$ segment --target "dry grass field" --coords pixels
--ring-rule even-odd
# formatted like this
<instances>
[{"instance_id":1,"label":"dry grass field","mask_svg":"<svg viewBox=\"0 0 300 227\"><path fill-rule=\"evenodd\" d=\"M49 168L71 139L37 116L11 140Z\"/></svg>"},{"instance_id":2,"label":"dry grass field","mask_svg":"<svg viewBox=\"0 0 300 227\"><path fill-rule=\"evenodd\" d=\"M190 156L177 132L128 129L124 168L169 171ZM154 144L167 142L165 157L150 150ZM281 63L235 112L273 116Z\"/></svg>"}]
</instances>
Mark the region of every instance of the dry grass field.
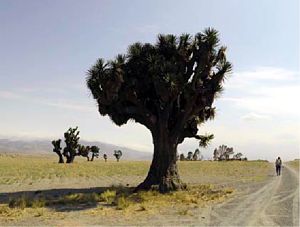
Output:
<instances>
[{"instance_id":1,"label":"dry grass field","mask_svg":"<svg viewBox=\"0 0 300 227\"><path fill-rule=\"evenodd\" d=\"M102 160L97 160L88 163L85 159L77 158L73 164L58 164L55 156L40 156L0 155L0 225L109 225L132 224L170 224L175 223L179 220L187 220L186 225L191 217L198 217L205 209L213 204L217 204L237 195L244 185L265 183L273 170L271 163L250 161L246 162L236 161L222 162L200 161L189 161L179 162L180 173L183 181L188 184L188 190L161 195L155 191L132 193L132 189L145 178L150 164L148 161L131 161L121 160L118 164L115 160L111 160L106 163Z\"/></svg>"},{"instance_id":2,"label":"dry grass field","mask_svg":"<svg viewBox=\"0 0 300 227\"><path fill-rule=\"evenodd\" d=\"M294 169L299 173L299 167L300 159L296 159L293 161L288 162L288 165Z\"/></svg>"},{"instance_id":3,"label":"dry grass field","mask_svg":"<svg viewBox=\"0 0 300 227\"><path fill-rule=\"evenodd\" d=\"M15 184L27 184L31 185L43 181L58 181L62 183L66 180L72 180L81 182L81 180L94 181L103 180L104 186L108 186L112 184L121 184L133 186L143 179L147 173L150 165L150 161L130 161L122 160L118 163L114 160L110 160L106 163L102 160L97 159L93 162L88 162L83 158L77 158L73 164L58 164L56 156L38 156L6 155L0 155L0 182L1 186ZM247 181L258 180L265 177L270 165L268 162L253 161L243 162L236 161L232 162L190 161L179 162L180 174L185 182L190 183L203 183L227 182L233 180Z\"/></svg>"}]
</instances>

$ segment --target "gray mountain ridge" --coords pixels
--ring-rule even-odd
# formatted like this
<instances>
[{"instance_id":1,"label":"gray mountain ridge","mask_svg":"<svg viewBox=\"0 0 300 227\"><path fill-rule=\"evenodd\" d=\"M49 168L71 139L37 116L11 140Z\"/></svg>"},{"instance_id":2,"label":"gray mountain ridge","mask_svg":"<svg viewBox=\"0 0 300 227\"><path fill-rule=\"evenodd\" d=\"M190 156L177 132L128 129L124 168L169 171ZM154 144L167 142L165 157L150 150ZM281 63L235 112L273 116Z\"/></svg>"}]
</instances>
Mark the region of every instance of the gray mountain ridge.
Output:
<instances>
[{"instance_id":1,"label":"gray mountain ridge","mask_svg":"<svg viewBox=\"0 0 300 227\"><path fill-rule=\"evenodd\" d=\"M52 151L53 147L50 140L44 139L33 139L29 140L15 139L0 139L0 153L25 154L50 154L57 155ZM121 150L123 153L122 159L131 160L152 160L152 153L139 151L123 146L119 146L111 144L95 141L80 140L80 144L92 146L93 145L100 147L100 158L102 158L103 154L106 153L109 159L114 159L113 154L114 150ZM62 142L62 148L66 145Z\"/></svg>"}]
</instances>

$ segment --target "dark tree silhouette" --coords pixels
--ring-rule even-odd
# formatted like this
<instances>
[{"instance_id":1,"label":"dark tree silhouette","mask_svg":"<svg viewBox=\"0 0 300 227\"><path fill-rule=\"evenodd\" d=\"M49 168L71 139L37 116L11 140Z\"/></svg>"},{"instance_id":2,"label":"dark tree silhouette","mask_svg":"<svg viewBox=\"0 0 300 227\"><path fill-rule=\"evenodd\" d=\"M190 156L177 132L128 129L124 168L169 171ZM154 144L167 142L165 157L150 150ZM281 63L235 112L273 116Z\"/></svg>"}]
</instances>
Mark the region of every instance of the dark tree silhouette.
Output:
<instances>
[{"instance_id":1,"label":"dark tree silhouette","mask_svg":"<svg viewBox=\"0 0 300 227\"><path fill-rule=\"evenodd\" d=\"M199 143L199 147L201 147L205 148L209 145L211 141L214 137L214 135L212 134L207 134L205 135L200 135L199 138L200 139ZM199 149L196 149L193 155L193 160L200 160L198 159L202 160L203 158Z\"/></svg>"},{"instance_id":2,"label":"dark tree silhouette","mask_svg":"<svg viewBox=\"0 0 300 227\"><path fill-rule=\"evenodd\" d=\"M243 154L239 152L239 153L233 155L233 159L236 160L243 160L240 158L244 155Z\"/></svg>"},{"instance_id":3,"label":"dark tree silhouette","mask_svg":"<svg viewBox=\"0 0 300 227\"><path fill-rule=\"evenodd\" d=\"M73 163L74 159L77 154L76 151L78 147L78 142L80 138L79 135L79 133L81 132L77 131L78 127L74 128L69 128L69 130L68 131L64 133L66 147L64 148L63 155L67 158L66 163Z\"/></svg>"},{"instance_id":4,"label":"dark tree silhouette","mask_svg":"<svg viewBox=\"0 0 300 227\"><path fill-rule=\"evenodd\" d=\"M90 150L92 154L92 157L90 161L93 161L95 157L98 158L99 156L99 151L100 151L99 147L95 146L92 146Z\"/></svg>"},{"instance_id":5,"label":"dark tree silhouette","mask_svg":"<svg viewBox=\"0 0 300 227\"><path fill-rule=\"evenodd\" d=\"M193 154L192 160L193 159L195 161L197 161L199 159L200 155L200 150L198 149L196 149Z\"/></svg>"},{"instance_id":6,"label":"dark tree silhouette","mask_svg":"<svg viewBox=\"0 0 300 227\"><path fill-rule=\"evenodd\" d=\"M199 136L200 141L199 143L199 147L201 147L205 148L209 145L211 141L214 137L214 135L212 134L205 134L207 135L202 136L204 135Z\"/></svg>"},{"instance_id":7,"label":"dark tree silhouette","mask_svg":"<svg viewBox=\"0 0 300 227\"><path fill-rule=\"evenodd\" d=\"M230 155L234 153L233 150L234 149L226 146L228 145L222 145L220 146L214 150L213 159L216 160L220 161L224 160L228 160L230 159Z\"/></svg>"},{"instance_id":8,"label":"dark tree silhouette","mask_svg":"<svg viewBox=\"0 0 300 227\"><path fill-rule=\"evenodd\" d=\"M107 157L108 159L107 154L104 154L103 157L105 161L106 163L107 161Z\"/></svg>"},{"instance_id":9,"label":"dark tree silhouette","mask_svg":"<svg viewBox=\"0 0 300 227\"><path fill-rule=\"evenodd\" d=\"M178 37L171 35L159 35L157 44L137 43L129 46L127 55L118 55L115 60L106 62L102 59L98 60L94 66L88 71L87 85L98 105L98 109L101 115L108 115L114 123L120 126L132 119L148 128L151 132L154 146L153 160L146 178L135 190L148 190L153 185L159 185L160 193L185 188L180 179L176 163L177 146L187 138L203 139L197 134L199 125L214 117L215 109L212 105L215 98L220 94L225 76L231 70L232 66L226 59L225 51L227 47L219 46L218 32L212 28L208 28L192 37L186 33Z\"/></svg>"},{"instance_id":10,"label":"dark tree silhouette","mask_svg":"<svg viewBox=\"0 0 300 227\"><path fill-rule=\"evenodd\" d=\"M59 163L64 163L63 155L62 155L61 151L62 149L60 143L61 145L61 139L57 139L59 140L53 140L52 143L53 147L54 145L53 152L57 153L57 154L59 157Z\"/></svg>"},{"instance_id":11,"label":"dark tree silhouette","mask_svg":"<svg viewBox=\"0 0 300 227\"><path fill-rule=\"evenodd\" d=\"M180 161L185 161L185 157L183 153L181 154L180 155Z\"/></svg>"},{"instance_id":12,"label":"dark tree silhouette","mask_svg":"<svg viewBox=\"0 0 300 227\"><path fill-rule=\"evenodd\" d=\"M122 151L120 150L114 150L114 154L112 154L116 157L117 161L118 163L122 155Z\"/></svg>"},{"instance_id":13,"label":"dark tree silhouette","mask_svg":"<svg viewBox=\"0 0 300 227\"><path fill-rule=\"evenodd\" d=\"M193 152L189 151L187 155L187 158L186 159L190 161L193 160Z\"/></svg>"},{"instance_id":14,"label":"dark tree silhouette","mask_svg":"<svg viewBox=\"0 0 300 227\"><path fill-rule=\"evenodd\" d=\"M75 154L81 156L88 158L87 159L87 161L90 161L89 154L91 150L90 146L86 146L78 144L78 153Z\"/></svg>"},{"instance_id":15,"label":"dark tree silhouette","mask_svg":"<svg viewBox=\"0 0 300 227\"><path fill-rule=\"evenodd\" d=\"M61 143L61 139L55 140L52 141L52 145L54 146L53 151L54 152L59 156L59 163L64 163L63 155L64 156L66 157L66 163L72 163L74 160L76 156L82 156L87 158L87 161L93 161L95 157L98 158L100 149L96 146L86 146L79 144L79 138L80 140L79 134L78 127L74 128L69 128L64 134L66 147L63 150L63 154L61 151L62 149L60 145ZM91 154L91 159L90 157Z\"/></svg>"}]
</instances>

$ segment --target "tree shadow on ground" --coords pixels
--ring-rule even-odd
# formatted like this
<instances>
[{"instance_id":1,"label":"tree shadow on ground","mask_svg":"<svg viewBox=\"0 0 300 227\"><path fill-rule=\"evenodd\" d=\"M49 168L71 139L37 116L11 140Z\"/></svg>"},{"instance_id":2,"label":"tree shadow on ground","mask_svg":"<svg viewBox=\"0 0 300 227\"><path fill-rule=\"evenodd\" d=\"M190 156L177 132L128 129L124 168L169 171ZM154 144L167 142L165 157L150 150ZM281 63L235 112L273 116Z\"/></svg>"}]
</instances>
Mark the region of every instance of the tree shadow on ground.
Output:
<instances>
[{"instance_id":1,"label":"tree shadow on ground","mask_svg":"<svg viewBox=\"0 0 300 227\"><path fill-rule=\"evenodd\" d=\"M82 188L76 189L68 188L56 189L52 189L32 191L22 191L14 192L0 193L0 204L6 204L12 207L14 202L14 207L19 207L20 201L25 201L23 206L28 207L37 207L37 206L50 208L58 212L65 212L74 211L85 210L97 207L100 202L102 206L114 206L113 195L110 199L111 201L105 200L105 198L101 200L101 194L107 191L115 191L117 195L121 193L131 194L135 187L115 186L110 187L102 187Z\"/></svg>"}]
</instances>

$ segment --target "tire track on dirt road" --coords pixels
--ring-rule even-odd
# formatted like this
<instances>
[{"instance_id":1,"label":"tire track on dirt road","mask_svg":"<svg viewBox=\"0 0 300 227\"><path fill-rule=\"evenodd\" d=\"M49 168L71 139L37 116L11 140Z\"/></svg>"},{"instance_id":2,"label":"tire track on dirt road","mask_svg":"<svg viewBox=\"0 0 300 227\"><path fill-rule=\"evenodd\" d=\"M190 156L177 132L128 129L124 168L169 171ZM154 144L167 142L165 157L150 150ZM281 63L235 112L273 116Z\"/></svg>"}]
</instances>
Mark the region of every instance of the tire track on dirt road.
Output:
<instances>
[{"instance_id":1,"label":"tire track on dirt road","mask_svg":"<svg viewBox=\"0 0 300 227\"><path fill-rule=\"evenodd\" d=\"M284 166L281 176L273 176L271 181L258 189L249 188L248 191L242 192L241 195L223 204L218 205L212 209L208 225L229 226L295 226L299 226L299 176L296 171L288 166Z\"/></svg>"}]
</instances>

